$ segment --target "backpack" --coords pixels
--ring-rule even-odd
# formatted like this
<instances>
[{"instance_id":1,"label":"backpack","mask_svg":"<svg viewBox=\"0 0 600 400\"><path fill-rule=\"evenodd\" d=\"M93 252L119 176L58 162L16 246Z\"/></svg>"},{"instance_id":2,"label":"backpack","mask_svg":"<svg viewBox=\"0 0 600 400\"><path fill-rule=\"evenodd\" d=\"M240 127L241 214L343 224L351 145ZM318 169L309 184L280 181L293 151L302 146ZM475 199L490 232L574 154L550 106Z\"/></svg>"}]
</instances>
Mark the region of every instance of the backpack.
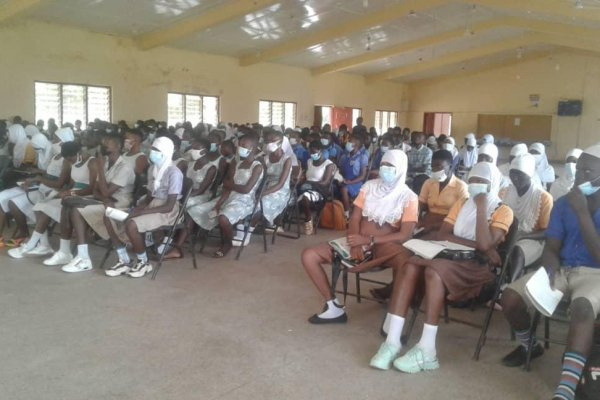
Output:
<instances>
[{"instance_id":1,"label":"backpack","mask_svg":"<svg viewBox=\"0 0 600 400\"><path fill-rule=\"evenodd\" d=\"M585 365L584 370L576 391L576 400L600 400L600 329L596 328L595 337L595 343Z\"/></svg>"},{"instance_id":2,"label":"backpack","mask_svg":"<svg viewBox=\"0 0 600 400\"><path fill-rule=\"evenodd\" d=\"M344 214L344 208L342 203L338 200L334 200L333 202L328 202L325 204L321 214L320 223L320 227L322 228L340 230L346 230L346 222Z\"/></svg>"}]
</instances>

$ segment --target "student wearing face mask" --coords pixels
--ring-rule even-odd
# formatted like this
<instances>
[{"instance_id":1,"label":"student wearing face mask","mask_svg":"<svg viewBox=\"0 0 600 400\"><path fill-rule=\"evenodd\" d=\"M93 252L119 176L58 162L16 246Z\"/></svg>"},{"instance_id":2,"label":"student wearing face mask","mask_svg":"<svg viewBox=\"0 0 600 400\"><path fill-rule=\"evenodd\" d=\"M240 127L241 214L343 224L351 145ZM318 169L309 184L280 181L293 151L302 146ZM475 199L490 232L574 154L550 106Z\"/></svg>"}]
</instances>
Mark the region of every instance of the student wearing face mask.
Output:
<instances>
[{"instance_id":1,"label":"student wearing face mask","mask_svg":"<svg viewBox=\"0 0 600 400\"><path fill-rule=\"evenodd\" d=\"M369 364L374 368L386 370L392 367L402 372L413 373L438 369L439 365L436 348L436 341L439 319L446 300L463 301L478 296L484 285L494 281L495 275L492 271L492 267L500 265L501 260L496 250L497 246L503 241L513 220L512 210L503 204L491 187L492 173L489 163L478 163L471 170L469 176L469 199L455 204L443 222L436 239L449 241L474 248L473 258L465 260L456 260L440 258L428 260L415 256L411 257L395 276L394 287L384 327L387 337ZM401 347L400 338L406 317L416 291L424 278L426 313L421 339L415 346L400 357Z\"/></svg>"},{"instance_id":2,"label":"student wearing face mask","mask_svg":"<svg viewBox=\"0 0 600 400\"><path fill-rule=\"evenodd\" d=\"M141 151L143 136L142 132L138 129L128 129L125 134L125 138L123 146L123 159L134 171L137 176L141 176L146 173L146 171L149 165L148 157Z\"/></svg>"},{"instance_id":3,"label":"student wearing face mask","mask_svg":"<svg viewBox=\"0 0 600 400\"><path fill-rule=\"evenodd\" d=\"M570 315L569 329L566 348L562 360L562 372L552 399L573 400L585 365L593 344L595 320L600 311L600 217L600 143L584 150L577 163L575 185L569 193L555 201L545 235L546 242L541 259L549 278L551 287L564 293L563 301L569 301ZM505 366L514 367L523 365L526 361L527 351L530 345L529 336L531 321L529 311L533 309L525 293L525 286L532 274L528 274L508 286L504 291L501 299L504 314L520 344L501 361ZM544 352L543 346L533 337L532 358L540 357Z\"/></svg>"},{"instance_id":4,"label":"student wearing face mask","mask_svg":"<svg viewBox=\"0 0 600 400\"><path fill-rule=\"evenodd\" d=\"M321 136L321 142L328 158L329 159L336 164L337 164L343 152L342 148L334 142L335 136L332 132L323 132Z\"/></svg>"},{"instance_id":5,"label":"student wearing face mask","mask_svg":"<svg viewBox=\"0 0 600 400\"><path fill-rule=\"evenodd\" d=\"M553 197L540 186L533 183L532 178L535 173L535 160L531 154L524 154L512 160L509 174L511 182L503 201L512 209L519 222L518 232L519 238L510 260L511 270L511 277L510 281L514 281L521 276L523 269L534 264L541 257L544 245L544 232L547 227L553 205Z\"/></svg>"},{"instance_id":6,"label":"student wearing face mask","mask_svg":"<svg viewBox=\"0 0 600 400\"><path fill-rule=\"evenodd\" d=\"M205 231L210 231L218 225L221 229L222 235L222 247L212 255L216 258L222 258L231 250L233 237L233 225L253 212L255 194L264 173L264 169L262 163L254 158L254 152L258 143L258 137L252 133L241 137L237 148L238 158L232 164L224 181L222 194L217 198L200 206L197 216L190 215L198 225Z\"/></svg>"},{"instance_id":7,"label":"student wearing face mask","mask_svg":"<svg viewBox=\"0 0 600 400\"><path fill-rule=\"evenodd\" d=\"M456 146L454 137L448 136L443 141L441 145L441 149L451 152L453 159L451 167L451 173L455 173L458 167L460 160L460 155L458 150Z\"/></svg>"},{"instance_id":8,"label":"student wearing face mask","mask_svg":"<svg viewBox=\"0 0 600 400\"><path fill-rule=\"evenodd\" d=\"M582 153L582 150L576 148L571 150L567 153L564 168L558 179L553 183L550 189L550 193L555 200L557 200L568 193L573 186L575 181L576 165L579 158Z\"/></svg>"},{"instance_id":9,"label":"student wearing face mask","mask_svg":"<svg viewBox=\"0 0 600 400\"><path fill-rule=\"evenodd\" d=\"M301 184L299 189L298 202L304 215L304 234L309 235L315 234L313 225L311 205L323 201L330 188L331 181L336 170L335 164L323 156L323 147L320 141L316 140L309 143L310 158Z\"/></svg>"},{"instance_id":10,"label":"student wearing face mask","mask_svg":"<svg viewBox=\"0 0 600 400\"><path fill-rule=\"evenodd\" d=\"M384 134L381 139L380 146L375 152L372 159L370 168L369 179L376 179L379 174L379 168L384 154L389 150L393 149L393 137L389 134Z\"/></svg>"},{"instance_id":11,"label":"student wearing face mask","mask_svg":"<svg viewBox=\"0 0 600 400\"><path fill-rule=\"evenodd\" d=\"M217 182L221 183L226 176L226 172L228 168L228 163L226 159L222 156L220 149L222 142L221 136L215 131L213 131L208 134L208 139L210 143L210 147L208 150L208 155L209 161L216 164L218 168ZM220 191L216 194L220 195Z\"/></svg>"},{"instance_id":12,"label":"student wearing face mask","mask_svg":"<svg viewBox=\"0 0 600 400\"><path fill-rule=\"evenodd\" d=\"M550 185L555 181L555 174L554 169L549 163L546 154L545 146L541 143L534 143L529 146L529 153L533 155L536 161L536 173L540 183L547 190Z\"/></svg>"},{"instance_id":13,"label":"student wearing face mask","mask_svg":"<svg viewBox=\"0 0 600 400\"><path fill-rule=\"evenodd\" d=\"M74 135L73 130L69 127L64 127L59 129L54 133L55 139L52 145L52 156L60 155L61 151L61 147L63 143L71 142L74 141Z\"/></svg>"},{"instance_id":14,"label":"student wearing face mask","mask_svg":"<svg viewBox=\"0 0 600 400\"><path fill-rule=\"evenodd\" d=\"M496 145L488 143L484 143L479 147L478 152L478 162L486 162L490 164L492 168L493 174L492 185L494 191L498 191L502 197L506 189L510 184L510 179L507 178L501 173L496 165L498 154L498 149Z\"/></svg>"},{"instance_id":15,"label":"student wearing face mask","mask_svg":"<svg viewBox=\"0 0 600 400\"><path fill-rule=\"evenodd\" d=\"M104 219L105 227L116 250L118 261L114 266L106 270L105 274L111 278L125 274L133 278L140 278L151 272L153 268L146 252L143 234L174 223L179 213L179 200L182 195L183 175L180 169L174 164L173 155L175 147L170 137L163 136L154 140L149 158L152 165L149 171L148 194L136 207L131 210L124 224L117 224L108 218ZM126 248L126 242L131 243L132 250L136 255L136 261L131 260Z\"/></svg>"},{"instance_id":16,"label":"student wearing face mask","mask_svg":"<svg viewBox=\"0 0 600 400\"><path fill-rule=\"evenodd\" d=\"M510 166L511 162L517 157L521 156L525 154L528 154L528 150L527 145L523 143L520 143L513 146L509 154L509 161L506 163L499 166L498 168L501 173L505 178L509 178Z\"/></svg>"},{"instance_id":17,"label":"student wearing face mask","mask_svg":"<svg viewBox=\"0 0 600 400\"><path fill-rule=\"evenodd\" d=\"M457 172L458 177L461 179L466 179L468 173L473 166L477 163L478 157L477 142L474 133L468 133L465 138L465 142L464 146L460 149L460 160Z\"/></svg>"},{"instance_id":18,"label":"student wearing face mask","mask_svg":"<svg viewBox=\"0 0 600 400\"><path fill-rule=\"evenodd\" d=\"M289 137L290 145L291 145L294 153L303 170L305 171L307 167L307 163L310 157L309 153L300 137L300 130L291 130Z\"/></svg>"},{"instance_id":19,"label":"student wearing face mask","mask_svg":"<svg viewBox=\"0 0 600 400\"><path fill-rule=\"evenodd\" d=\"M74 231L77 244L77 255L68 263L62 267L62 271L71 273L87 271L92 269L93 265L89 255L88 246L86 239L86 224L94 230L102 239L106 240L110 238L104 221L107 206L127 211L132 202L135 177L134 170L122 159L122 144L120 136L112 135L107 135L102 138L99 156L95 158L97 169L97 177L92 198L87 199L76 207L71 208L69 221ZM70 239L70 235L65 237L61 235L61 239Z\"/></svg>"},{"instance_id":20,"label":"student wearing face mask","mask_svg":"<svg viewBox=\"0 0 600 400\"><path fill-rule=\"evenodd\" d=\"M346 220L350 215L350 201L357 196L367 175L368 163L368 156L364 149L363 145L365 136L362 134L354 134L346 144L346 151L342 156L339 163L341 173L343 180L339 185L339 190L341 194L341 199L344 206Z\"/></svg>"}]
</instances>

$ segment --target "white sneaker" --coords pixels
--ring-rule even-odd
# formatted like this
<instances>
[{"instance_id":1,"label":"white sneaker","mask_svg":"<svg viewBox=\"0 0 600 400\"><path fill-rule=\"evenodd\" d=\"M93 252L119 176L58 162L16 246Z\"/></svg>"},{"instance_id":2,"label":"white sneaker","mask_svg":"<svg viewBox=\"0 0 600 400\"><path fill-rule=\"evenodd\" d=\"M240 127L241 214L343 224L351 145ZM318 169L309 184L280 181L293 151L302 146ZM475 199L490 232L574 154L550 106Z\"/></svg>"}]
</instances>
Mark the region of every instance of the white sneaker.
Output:
<instances>
[{"instance_id":1,"label":"white sneaker","mask_svg":"<svg viewBox=\"0 0 600 400\"><path fill-rule=\"evenodd\" d=\"M54 253L53 249L51 247L39 244L34 248L26 253L29 256L44 256L49 255Z\"/></svg>"},{"instance_id":2,"label":"white sneaker","mask_svg":"<svg viewBox=\"0 0 600 400\"><path fill-rule=\"evenodd\" d=\"M28 252L23 244L21 246L8 250L7 254L11 257L17 259L21 259L25 257L28 253Z\"/></svg>"},{"instance_id":3,"label":"white sneaker","mask_svg":"<svg viewBox=\"0 0 600 400\"><path fill-rule=\"evenodd\" d=\"M91 270L93 267L92 263L90 259L82 259L81 257L77 256L70 262L62 267L62 271L70 273L81 272Z\"/></svg>"},{"instance_id":4,"label":"white sneaker","mask_svg":"<svg viewBox=\"0 0 600 400\"><path fill-rule=\"evenodd\" d=\"M127 275L134 278L138 278L142 277L153 270L153 269L152 265L148 262L146 262L138 261L134 267L128 272L127 271Z\"/></svg>"},{"instance_id":5,"label":"white sneaker","mask_svg":"<svg viewBox=\"0 0 600 400\"><path fill-rule=\"evenodd\" d=\"M130 264L126 264L119 261L117 264L110 268L106 270L105 271L105 275L111 277L116 277L127 273L131 270L131 266Z\"/></svg>"},{"instance_id":6,"label":"white sneaker","mask_svg":"<svg viewBox=\"0 0 600 400\"><path fill-rule=\"evenodd\" d=\"M69 263L73 260L73 256L70 254L65 253L60 251L56 251L53 256L43 261L43 264L47 266L51 266L64 265Z\"/></svg>"}]
</instances>

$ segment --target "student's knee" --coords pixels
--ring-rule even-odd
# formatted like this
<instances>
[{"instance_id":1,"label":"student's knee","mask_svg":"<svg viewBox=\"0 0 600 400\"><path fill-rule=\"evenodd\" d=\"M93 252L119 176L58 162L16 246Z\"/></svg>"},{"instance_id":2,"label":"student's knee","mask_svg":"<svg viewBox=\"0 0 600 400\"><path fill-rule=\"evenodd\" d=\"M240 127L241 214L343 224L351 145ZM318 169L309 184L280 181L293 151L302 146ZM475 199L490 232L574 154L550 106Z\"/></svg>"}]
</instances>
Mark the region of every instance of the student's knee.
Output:
<instances>
[{"instance_id":1,"label":"student's knee","mask_svg":"<svg viewBox=\"0 0 600 400\"><path fill-rule=\"evenodd\" d=\"M316 266L314 265L319 265L320 261L320 257L317 251L312 247L308 247L310 248L305 248L302 252L301 258L304 268L306 269Z\"/></svg>"},{"instance_id":2,"label":"student's knee","mask_svg":"<svg viewBox=\"0 0 600 400\"><path fill-rule=\"evenodd\" d=\"M437 281L441 280L441 279L438 273L435 269L430 267L426 267L424 273L426 281L430 281L429 282L433 281Z\"/></svg>"},{"instance_id":3,"label":"student's knee","mask_svg":"<svg viewBox=\"0 0 600 400\"><path fill-rule=\"evenodd\" d=\"M219 215L218 220L220 226L222 227L231 225L228 219L225 215Z\"/></svg>"},{"instance_id":4,"label":"student's knee","mask_svg":"<svg viewBox=\"0 0 600 400\"><path fill-rule=\"evenodd\" d=\"M516 311L522 308L526 308L524 301L521 295L516 291L510 288L506 288L502 293L500 301L502 308L504 313L511 313Z\"/></svg>"},{"instance_id":5,"label":"student's knee","mask_svg":"<svg viewBox=\"0 0 600 400\"><path fill-rule=\"evenodd\" d=\"M583 297L580 297L573 300L570 305L571 317L571 321L577 323L594 321L595 317L594 313L594 309L591 303L588 299Z\"/></svg>"},{"instance_id":6,"label":"student's knee","mask_svg":"<svg viewBox=\"0 0 600 400\"><path fill-rule=\"evenodd\" d=\"M139 233L138 230L137 224L132 220L128 220L125 226L126 232L130 235Z\"/></svg>"}]
</instances>

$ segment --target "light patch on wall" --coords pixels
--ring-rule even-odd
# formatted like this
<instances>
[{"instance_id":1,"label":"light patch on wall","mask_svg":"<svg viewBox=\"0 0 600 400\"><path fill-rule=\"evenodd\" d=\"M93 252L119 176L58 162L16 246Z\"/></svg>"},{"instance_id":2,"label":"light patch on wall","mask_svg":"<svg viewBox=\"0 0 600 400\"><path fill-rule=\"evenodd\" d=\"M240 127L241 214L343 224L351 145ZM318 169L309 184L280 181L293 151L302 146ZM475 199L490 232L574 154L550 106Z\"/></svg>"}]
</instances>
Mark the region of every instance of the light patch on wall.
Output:
<instances>
[{"instance_id":1,"label":"light patch on wall","mask_svg":"<svg viewBox=\"0 0 600 400\"><path fill-rule=\"evenodd\" d=\"M311 26L319 21L320 19L313 7L312 7L308 5L304 5L304 8L306 12L306 17L303 22L301 27L303 28L301 29L307 29Z\"/></svg>"},{"instance_id":2,"label":"light patch on wall","mask_svg":"<svg viewBox=\"0 0 600 400\"><path fill-rule=\"evenodd\" d=\"M278 3L270 7L265 10L254 13L248 14L244 17L246 25L241 27L242 30L250 36L253 40L257 40L261 39L266 40L277 40L282 36L283 30L277 21L273 17L269 16L269 13L274 13L282 6Z\"/></svg>"}]
</instances>

